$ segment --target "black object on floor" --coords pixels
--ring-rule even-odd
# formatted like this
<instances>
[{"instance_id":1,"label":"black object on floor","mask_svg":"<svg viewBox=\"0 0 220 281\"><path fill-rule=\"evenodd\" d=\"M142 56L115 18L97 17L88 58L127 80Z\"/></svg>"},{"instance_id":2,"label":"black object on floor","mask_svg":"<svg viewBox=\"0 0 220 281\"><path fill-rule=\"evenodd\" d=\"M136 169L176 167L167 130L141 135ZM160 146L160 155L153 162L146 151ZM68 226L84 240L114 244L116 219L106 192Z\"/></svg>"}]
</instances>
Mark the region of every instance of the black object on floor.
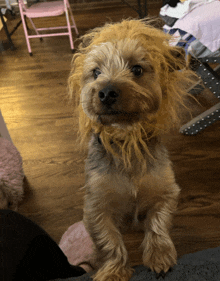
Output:
<instances>
[{"instance_id":1,"label":"black object on floor","mask_svg":"<svg viewBox=\"0 0 220 281\"><path fill-rule=\"evenodd\" d=\"M177 265L173 267L173 268L170 272L169 271L163 279L162 275L158 280L155 273L150 271L145 267L141 265L135 267L135 272L130 280L131 281L163 281L161 280L168 281L220 281L220 247L217 248L205 250L190 254L185 255L179 259ZM69 278L64 281L90 281L93 279L89 276L92 274L84 274L83 276L75 278ZM60 279L55 281L62 281Z\"/></svg>"},{"instance_id":2,"label":"black object on floor","mask_svg":"<svg viewBox=\"0 0 220 281\"><path fill-rule=\"evenodd\" d=\"M26 281L41 281L59 278L65 278L75 276L80 276L85 273L85 270L77 266L73 266L69 264L65 255L59 247L44 230L39 227L39 226L23 216L15 212L8 210L0 210L0 281L7 281L19 280Z\"/></svg>"}]
</instances>

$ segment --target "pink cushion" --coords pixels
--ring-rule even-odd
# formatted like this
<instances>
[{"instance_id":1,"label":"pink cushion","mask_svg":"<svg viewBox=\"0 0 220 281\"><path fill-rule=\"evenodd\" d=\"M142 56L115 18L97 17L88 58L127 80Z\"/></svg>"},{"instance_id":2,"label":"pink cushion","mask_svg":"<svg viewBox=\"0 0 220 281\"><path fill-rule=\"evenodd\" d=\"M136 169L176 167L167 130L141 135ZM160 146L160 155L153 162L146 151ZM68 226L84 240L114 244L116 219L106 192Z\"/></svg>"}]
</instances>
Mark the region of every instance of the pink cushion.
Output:
<instances>
[{"instance_id":1,"label":"pink cushion","mask_svg":"<svg viewBox=\"0 0 220 281\"><path fill-rule=\"evenodd\" d=\"M28 7L24 13L28 17L32 18L45 17L62 15L64 12L64 2L62 1L53 1L49 2L42 2L34 4L29 8Z\"/></svg>"},{"instance_id":2,"label":"pink cushion","mask_svg":"<svg viewBox=\"0 0 220 281\"><path fill-rule=\"evenodd\" d=\"M60 241L59 246L66 256L70 264L75 265L76 265L82 262L89 262L92 264L94 263L93 248L93 243L82 221L81 221L74 224L68 228L68 229L63 235ZM92 270L88 268L87 268L83 268L88 272Z\"/></svg>"}]
</instances>

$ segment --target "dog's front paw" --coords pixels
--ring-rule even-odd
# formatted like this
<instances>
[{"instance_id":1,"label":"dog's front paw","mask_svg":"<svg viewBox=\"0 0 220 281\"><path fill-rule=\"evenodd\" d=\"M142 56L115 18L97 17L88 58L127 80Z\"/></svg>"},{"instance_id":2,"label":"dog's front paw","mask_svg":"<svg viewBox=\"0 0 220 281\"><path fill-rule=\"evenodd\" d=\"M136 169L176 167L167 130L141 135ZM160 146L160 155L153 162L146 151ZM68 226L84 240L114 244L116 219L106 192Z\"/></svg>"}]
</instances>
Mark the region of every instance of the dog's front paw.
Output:
<instances>
[{"instance_id":1,"label":"dog's front paw","mask_svg":"<svg viewBox=\"0 0 220 281\"><path fill-rule=\"evenodd\" d=\"M114 266L112 268L108 268L108 270L104 268L99 269L97 273L95 275L93 279L95 281L129 281L134 271L132 268L128 267L120 267L118 268Z\"/></svg>"},{"instance_id":2,"label":"dog's front paw","mask_svg":"<svg viewBox=\"0 0 220 281\"><path fill-rule=\"evenodd\" d=\"M165 241L167 242L163 244L165 245L152 245L144 250L143 257L143 262L145 266L146 266L157 273L167 273L171 267L173 267L176 263L177 259L177 255L176 250L172 241Z\"/></svg>"}]
</instances>

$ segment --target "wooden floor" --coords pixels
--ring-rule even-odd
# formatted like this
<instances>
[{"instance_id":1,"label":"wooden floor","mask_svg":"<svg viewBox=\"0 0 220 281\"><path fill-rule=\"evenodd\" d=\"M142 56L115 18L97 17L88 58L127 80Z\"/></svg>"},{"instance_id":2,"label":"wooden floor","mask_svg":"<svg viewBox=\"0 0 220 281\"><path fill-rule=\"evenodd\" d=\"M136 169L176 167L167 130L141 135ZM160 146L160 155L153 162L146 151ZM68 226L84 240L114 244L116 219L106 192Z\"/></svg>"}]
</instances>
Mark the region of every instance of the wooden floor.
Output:
<instances>
[{"instance_id":1,"label":"wooden floor","mask_svg":"<svg viewBox=\"0 0 220 281\"><path fill-rule=\"evenodd\" d=\"M20 213L31 219L42 227L58 242L65 231L70 225L82 219L83 213L83 192L80 188L84 185L84 165L82 156L75 145L77 126L77 117L73 117L71 108L66 97L66 84L72 56L70 52L68 38L61 37L45 39L41 43L36 39L32 41L33 58L28 55L22 27L21 25L12 38L17 49L14 51L8 50L0 54L0 107L14 143L23 157L23 164L26 177L25 192L25 198L19 209ZM196 251L219 246L220 241L220 123L218 122L196 136L183 136L176 131L163 138L169 149L177 180L182 189L179 205L179 210L175 216L172 234L179 256ZM79 12L74 16L81 35L87 30L100 25L110 19L114 22L130 16L136 17L135 12L128 8L97 11L91 13ZM125 237L132 263L141 264L141 255L138 249L143 235L130 234ZM194 105L192 114L195 115L216 101L207 102L209 93L204 93L202 99L202 106ZM156 15L158 11L149 11ZM191 119L188 114L185 119Z\"/></svg>"}]
</instances>

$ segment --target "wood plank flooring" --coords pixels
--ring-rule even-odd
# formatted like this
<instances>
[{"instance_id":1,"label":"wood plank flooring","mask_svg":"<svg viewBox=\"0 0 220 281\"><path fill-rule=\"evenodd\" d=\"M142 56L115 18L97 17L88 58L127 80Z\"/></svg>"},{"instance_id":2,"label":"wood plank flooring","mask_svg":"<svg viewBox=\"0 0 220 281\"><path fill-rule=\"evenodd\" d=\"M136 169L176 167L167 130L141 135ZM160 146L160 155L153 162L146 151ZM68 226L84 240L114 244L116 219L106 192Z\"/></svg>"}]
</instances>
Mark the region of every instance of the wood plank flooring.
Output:
<instances>
[{"instance_id":1,"label":"wood plank flooring","mask_svg":"<svg viewBox=\"0 0 220 281\"><path fill-rule=\"evenodd\" d=\"M77 116L73 116L71 107L66 96L66 86L72 55L70 51L68 38L63 37L51 38L45 38L42 43L35 39L31 41L33 57L28 56L22 25L11 38L17 48L14 52L10 50L0 53L0 107L13 141L22 156L26 180L25 189L26 193L25 198L19 209L20 213L30 218L42 227L58 242L65 231L70 225L82 219L83 213L83 192L80 188L84 185L84 164L82 155L76 148L75 144L77 128ZM177 181L182 188L178 211L175 216L172 234L179 256L200 250L220 246L220 151L219 147L220 133L220 122L216 123L196 136L184 136L175 131L163 138L170 152L170 157L173 162ZM81 34L91 28L101 25L107 20L117 21L122 18L136 17L135 12L128 8L86 12L76 12L75 19ZM141 253L138 248L141 242L143 235L128 234L125 238L129 250L132 264L141 264ZM216 100L207 101L212 95L206 91L201 96L201 107L194 104L192 114L195 115L214 104ZM183 121L190 120L189 113ZM156 15L159 11L149 11Z\"/></svg>"}]
</instances>

